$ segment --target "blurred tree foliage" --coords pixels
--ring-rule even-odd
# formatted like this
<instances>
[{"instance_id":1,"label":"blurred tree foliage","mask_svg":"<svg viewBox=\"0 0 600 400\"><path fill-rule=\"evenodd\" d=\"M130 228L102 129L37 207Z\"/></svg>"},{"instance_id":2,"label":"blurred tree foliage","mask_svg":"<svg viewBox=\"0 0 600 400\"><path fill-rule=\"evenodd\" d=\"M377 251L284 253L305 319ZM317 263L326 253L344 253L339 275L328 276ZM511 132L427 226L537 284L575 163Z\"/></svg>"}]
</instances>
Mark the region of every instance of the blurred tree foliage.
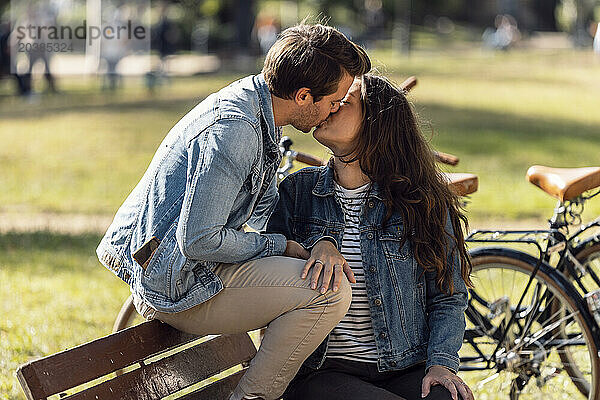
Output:
<instances>
[{"instance_id":1,"label":"blurred tree foliage","mask_svg":"<svg viewBox=\"0 0 600 400\"><path fill-rule=\"evenodd\" d=\"M297 22L310 14L314 20L327 20L329 24L339 27L356 41L368 42L375 39L388 39L394 36L394 28L407 21L412 25L432 26L440 32L448 21L481 30L494 24L494 18L499 14L512 14L522 31L565 31L575 36L592 24L596 14L600 12L600 0L355 0L150 0L156 25L163 11L177 33L172 36L175 51L188 50L225 53L229 52L255 54L260 52L257 27L269 20L280 29ZM5 22L10 17L10 3L23 0L0 0L0 15ZM439 21L439 17L443 18L441 28Z\"/></svg>"},{"instance_id":2,"label":"blurred tree foliage","mask_svg":"<svg viewBox=\"0 0 600 400\"><path fill-rule=\"evenodd\" d=\"M391 38L398 21L408 13L412 25L436 25L436 21L441 17L454 23L458 23L478 29L493 26L497 14L512 14L523 32L564 30L575 35L573 25L584 25L592 23L595 7L600 7L600 0L407 0L403 1L391 0L169 0L169 3L184 10L177 22L181 32L180 49L194 49L194 33L200 26L204 27L204 50L215 52L242 51L252 53L259 52L256 24L264 20L264 15L268 15L279 24L277 28L284 28L292 21L297 22L310 14L313 21L327 20L330 24L338 27L358 41ZM560 11L566 8L569 12L566 24L556 19L566 14ZM287 15L292 9L294 16ZM438 30L444 30L438 26L433 26Z\"/></svg>"}]
</instances>

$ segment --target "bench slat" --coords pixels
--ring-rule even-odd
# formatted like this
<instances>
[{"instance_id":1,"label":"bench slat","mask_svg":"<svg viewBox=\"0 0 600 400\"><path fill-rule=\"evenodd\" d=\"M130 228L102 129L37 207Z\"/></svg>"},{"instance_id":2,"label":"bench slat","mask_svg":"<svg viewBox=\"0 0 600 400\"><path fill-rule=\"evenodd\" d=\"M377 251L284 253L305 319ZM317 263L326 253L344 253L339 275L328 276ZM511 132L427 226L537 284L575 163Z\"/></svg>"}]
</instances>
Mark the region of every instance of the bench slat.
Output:
<instances>
[{"instance_id":1,"label":"bench slat","mask_svg":"<svg viewBox=\"0 0 600 400\"><path fill-rule=\"evenodd\" d=\"M16 373L28 399L40 399L93 380L106 374L123 368L145 358L163 351L194 340L200 336L185 333L157 320L153 320L124 330L44 358L30 362L20 367Z\"/></svg>"},{"instance_id":2,"label":"bench slat","mask_svg":"<svg viewBox=\"0 0 600 400\"><path fill-rule=\"evenodd\" d=\"M28 400L38 399L42 399L46 397L41 390L41 386L35 372L32 368L23 368L23 366L17 369L17 378L23 390L25 395Z\"/></svg>"},{"instance_id":3,"label":"bench slat","mask_svg":"<svg viewBox=\"0 0 600 400\"><path fill-rule=\"evenodd\" d=\"M176 400L204 400L227 399L230 394L235 388L246 370L242 370L223 379L206 386L179 398Z\"/></svg>"},{"instance_id":4,"label":"bench slat","mask_svg":"<svg viewBox=\"0 0 600 400\"><path fill-rule=\"evenodd\" d=\"M241 363L252 359L257 352L248 334L244 334L221 336L158 360L152 363L80 392L66 398L70 400L97 399L148 400L160 399Z\"/></svg>"}]
</instances>

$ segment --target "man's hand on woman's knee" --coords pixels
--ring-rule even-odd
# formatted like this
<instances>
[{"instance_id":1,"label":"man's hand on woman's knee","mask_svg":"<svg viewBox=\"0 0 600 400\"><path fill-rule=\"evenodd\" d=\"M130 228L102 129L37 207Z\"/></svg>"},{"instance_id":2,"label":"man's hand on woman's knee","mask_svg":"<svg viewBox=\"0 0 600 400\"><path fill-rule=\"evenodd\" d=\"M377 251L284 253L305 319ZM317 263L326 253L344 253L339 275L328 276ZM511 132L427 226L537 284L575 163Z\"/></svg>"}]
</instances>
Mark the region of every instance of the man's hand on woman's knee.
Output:
<instances>
[{"instance_id":1,"label":"man's hand on woman's knee","mask_svg":"<svg viewBox=\"0 0 600 400\"><path fill-rule=\"evenodd\" d=\"M322 284L320 290L322 294L326 292L329 286L332 277L333 275L333 292L338 290L344 275L346 275L348 279L351 283L357 283L351 268L332 242L325 240L320 240L313 248L301 274L301 278L305 279L308 275L309 270L312 268L311 281L311 289L317 289L319 277L323 272Z\"/></svg>"}]
</instances>

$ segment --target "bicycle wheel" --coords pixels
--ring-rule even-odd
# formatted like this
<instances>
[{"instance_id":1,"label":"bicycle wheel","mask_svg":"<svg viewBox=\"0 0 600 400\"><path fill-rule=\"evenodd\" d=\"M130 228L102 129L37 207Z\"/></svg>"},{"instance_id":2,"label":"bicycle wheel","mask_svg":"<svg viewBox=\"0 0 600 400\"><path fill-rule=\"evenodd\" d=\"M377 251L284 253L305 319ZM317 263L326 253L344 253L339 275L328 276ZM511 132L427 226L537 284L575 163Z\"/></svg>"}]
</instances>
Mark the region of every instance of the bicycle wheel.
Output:
<instances>
[{"instance_id":1,"label":"bicycle wheel","mask_svg":"<svg viewBox=\"0 0 600 400\"><path fill-rule=\"evenodd\" d=\"M133 298L131 294L124 302L114 322L112 331L115 332L119 331L128 327L136 325L144 321L144 320L137 312L133 304Z\"/></svg>"},{"instance_id":2,"label":"bicycle wheel","mask_svg":"<svg viewBox=\"0 0 600 400\"><path fill-rule=\"evenodd\" d=\"M472 252L473 271L472 278L475 287L470 294L469 306L466 312L467 324L464 343L460 353L461 359L461 375L470 386L478 400L505 398L513 400L520 399L600 399L598 392L598 375L600 371L598 348L590 315L581 297L564 276L546 264L541 266L527 291L524 291L537 262L535 258L524 253L508 249L478 249ZM516 318L507 331L506 326L514 313ZM524 297L520 309L515 309L523 293Z\"/></svg>"}]
</instances>

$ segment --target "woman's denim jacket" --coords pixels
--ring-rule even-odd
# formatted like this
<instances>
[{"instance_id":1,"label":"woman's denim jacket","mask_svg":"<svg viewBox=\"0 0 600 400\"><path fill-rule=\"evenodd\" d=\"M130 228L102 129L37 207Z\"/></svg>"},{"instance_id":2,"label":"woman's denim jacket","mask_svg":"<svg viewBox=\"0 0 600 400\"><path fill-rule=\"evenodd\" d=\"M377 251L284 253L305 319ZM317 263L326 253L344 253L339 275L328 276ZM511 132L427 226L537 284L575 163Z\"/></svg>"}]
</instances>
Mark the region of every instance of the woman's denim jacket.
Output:
<instances>
[{"instance_id":1,"label":"woman's denim jacket","mask_svg":"<svg viewBox=\"0 0 600 400\"><path fill-rule=\"evenodd\" d=\"M467 289L461 277L458 259L448 260L454 271L454 295L446 295L437 288L434 272L425 272L416 262L411 249L411 240L407 240L401 248L403 225L401 215L395 212L384 225L386 210L376 184L374 184L362 210L359 223L361 252L375 340L378 353L378 370L383 371L401 369L426 360L426 368L435 365L442 365L456 372L459 365L458 351L461 347L465 326L464 312L467 304ZM267 226L267 232L280 233L309 249L319 240L326 237L334 239L339 251L345 227L343 212L334 195L333 169L328 167L307 168L289 176L279 186L280 197L278 204ZM302 368L319 368L324 360L328 340L326 339L306 361ZM448 221L446 229L452 233L451 225Z\"/></svg>"},{"instance_id":2,"label":"woman's denim jacket","mask_svg":"<svg viewBox=\"0 0 600 400\"><path fill-rule=\"evenodd\" d=\"M161 312L177 312L190 308L211 298L222 289L222 283L210 268L217 262L235 263L262 257L284 254L287 239L281 234L244 233L241 228L245 222L255 229L263 228L277 201L275 173L280 161L278 145L282 130L275 127L270 93L262 75L242 79L203 100L173 127L162 142L143 177L120 208L97 249L99 260L129 285L135 297ZM160 243L145 268L133 259L133 254L155 236Z\"/></svg>"}]
</instances>

